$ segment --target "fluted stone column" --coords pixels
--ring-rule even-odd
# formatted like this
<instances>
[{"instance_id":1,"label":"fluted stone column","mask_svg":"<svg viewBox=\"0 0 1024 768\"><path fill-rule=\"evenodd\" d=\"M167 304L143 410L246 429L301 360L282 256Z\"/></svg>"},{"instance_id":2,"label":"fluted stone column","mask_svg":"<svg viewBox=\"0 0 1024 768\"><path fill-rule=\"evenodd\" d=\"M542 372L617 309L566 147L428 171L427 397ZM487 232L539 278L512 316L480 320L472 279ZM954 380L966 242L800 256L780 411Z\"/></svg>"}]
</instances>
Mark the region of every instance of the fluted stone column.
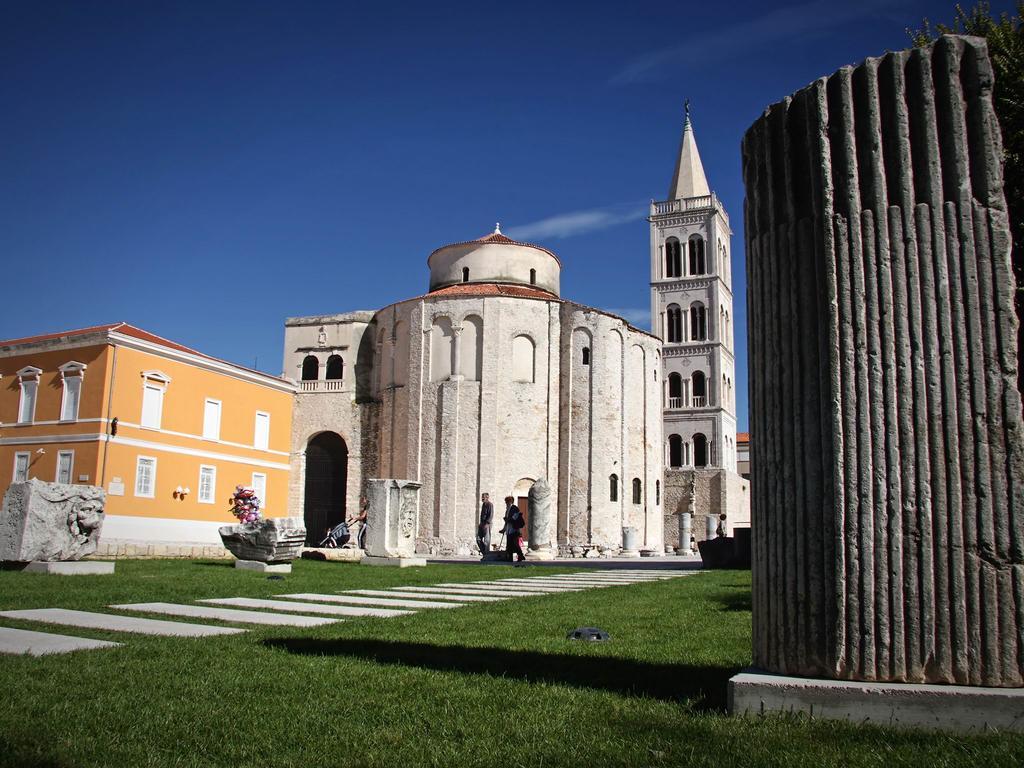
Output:
<instances>
[{"instance_id":1,"label":"fluted stone column","mask_svg":"<svg viewBox=\"0 0 1024 768\"><path fill-rule=\"evenodd\" d=\"M930 47L894 53L840 70L768 108L743 138L749 310L754 560L754 665L784 675L843 679L1014 687L1024 684L1024 457L1008 220L1001 175L1001 140L991 101L992 71L983 39L946 35Z\"/></svg>"}]
</instances>

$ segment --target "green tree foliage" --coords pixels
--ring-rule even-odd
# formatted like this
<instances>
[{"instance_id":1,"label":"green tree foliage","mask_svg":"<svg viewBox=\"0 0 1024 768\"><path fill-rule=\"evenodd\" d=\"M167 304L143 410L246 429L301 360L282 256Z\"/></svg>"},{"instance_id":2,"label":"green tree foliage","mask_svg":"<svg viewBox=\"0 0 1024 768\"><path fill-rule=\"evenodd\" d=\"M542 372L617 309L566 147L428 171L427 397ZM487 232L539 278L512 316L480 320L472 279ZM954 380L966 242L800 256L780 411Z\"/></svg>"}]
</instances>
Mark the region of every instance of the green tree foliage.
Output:
<instances>
[{"instance_id":1,"label":"green tree foliage","mask_svg":"<svg viewBox=\"0 0 1024 768\"><path fill-rule=\"evenodd\" d=\"M1013 240L1012 262L1017 284L1016 305L1018 320L1024 321L1024 24L1024 0L1017 0L1016 15L1003 14L997 19L992 17L989 2L979 2L969 13L956 4L953 26L938 24L934 28L926 18L920 30L907 30L916 46L926 46L941 34L965 34L986 38L995 77L993 104L1001 128L1004 153L1004 185ZM1018 332L1019 383L1024 381L1024 322L1021 322Z\"/></svg>"}]
</instances>

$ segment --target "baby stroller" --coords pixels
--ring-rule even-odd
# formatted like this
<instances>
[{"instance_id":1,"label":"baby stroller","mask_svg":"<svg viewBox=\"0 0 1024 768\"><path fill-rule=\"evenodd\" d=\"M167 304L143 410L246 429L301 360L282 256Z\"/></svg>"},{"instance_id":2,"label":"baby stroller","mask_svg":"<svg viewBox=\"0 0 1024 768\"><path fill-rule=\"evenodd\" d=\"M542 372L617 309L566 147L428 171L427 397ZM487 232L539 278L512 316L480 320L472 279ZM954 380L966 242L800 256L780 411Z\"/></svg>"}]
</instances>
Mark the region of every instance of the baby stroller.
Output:
<instances>
[{"instance_id":1,"label":"baby stroller","mask_svg":"<svg viewBox=\"0 0 1024 768\"><path fill-rule=\"evenodd\" d=\"M318 547L322 547L333 548L342 547L348 543L351 537L349 527L347 522L342 522L329 531L327 536L321 541Z\"/></svg>"}]
</instances>

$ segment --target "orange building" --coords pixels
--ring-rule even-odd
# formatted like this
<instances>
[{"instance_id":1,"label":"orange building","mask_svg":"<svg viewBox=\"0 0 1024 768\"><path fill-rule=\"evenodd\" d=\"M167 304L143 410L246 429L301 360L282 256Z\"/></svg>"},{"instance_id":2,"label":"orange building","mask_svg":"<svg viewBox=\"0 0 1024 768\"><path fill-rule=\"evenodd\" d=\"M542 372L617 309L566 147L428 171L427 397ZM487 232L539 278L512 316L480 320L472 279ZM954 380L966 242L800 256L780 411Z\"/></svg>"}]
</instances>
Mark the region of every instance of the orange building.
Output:
<instances>
[{"instance_id":1,"label":"orange building","mask_svg":"<svg viewBox=\"0 0 1024 768\"><path fill-rule=\"evenodd\" d=\"M228 504L236 485L254 486L268 516L287 516L289 453L294 386L285 380L219 360L124 323L0 342L0 490L27 478L102 486L108 492L103 540L220 543L216 527L233 522Z\"/></svg>"}]
</instances>

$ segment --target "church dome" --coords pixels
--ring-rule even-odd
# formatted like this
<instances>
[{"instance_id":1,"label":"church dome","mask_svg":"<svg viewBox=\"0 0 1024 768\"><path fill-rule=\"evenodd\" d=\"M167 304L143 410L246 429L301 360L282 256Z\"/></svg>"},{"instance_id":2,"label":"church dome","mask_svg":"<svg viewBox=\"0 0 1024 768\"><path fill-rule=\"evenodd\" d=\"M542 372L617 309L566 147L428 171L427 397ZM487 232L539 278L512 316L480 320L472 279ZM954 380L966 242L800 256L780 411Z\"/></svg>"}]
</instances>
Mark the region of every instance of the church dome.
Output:
<instances>
[{"instance_id":1,"label":"church dome","mask_svg":"<svg viewBox=\"0 0 1024 768\"><path fill-rule=\"evenodd\" d=\"M513 240L500 232L500 226L493 233L475 240L450 244L434 250L428 258L431 292L460 283L493 283L531 286L558 296L560 288L560 261L555 254L539 246Z\"/></svg>"}]
</instances>

